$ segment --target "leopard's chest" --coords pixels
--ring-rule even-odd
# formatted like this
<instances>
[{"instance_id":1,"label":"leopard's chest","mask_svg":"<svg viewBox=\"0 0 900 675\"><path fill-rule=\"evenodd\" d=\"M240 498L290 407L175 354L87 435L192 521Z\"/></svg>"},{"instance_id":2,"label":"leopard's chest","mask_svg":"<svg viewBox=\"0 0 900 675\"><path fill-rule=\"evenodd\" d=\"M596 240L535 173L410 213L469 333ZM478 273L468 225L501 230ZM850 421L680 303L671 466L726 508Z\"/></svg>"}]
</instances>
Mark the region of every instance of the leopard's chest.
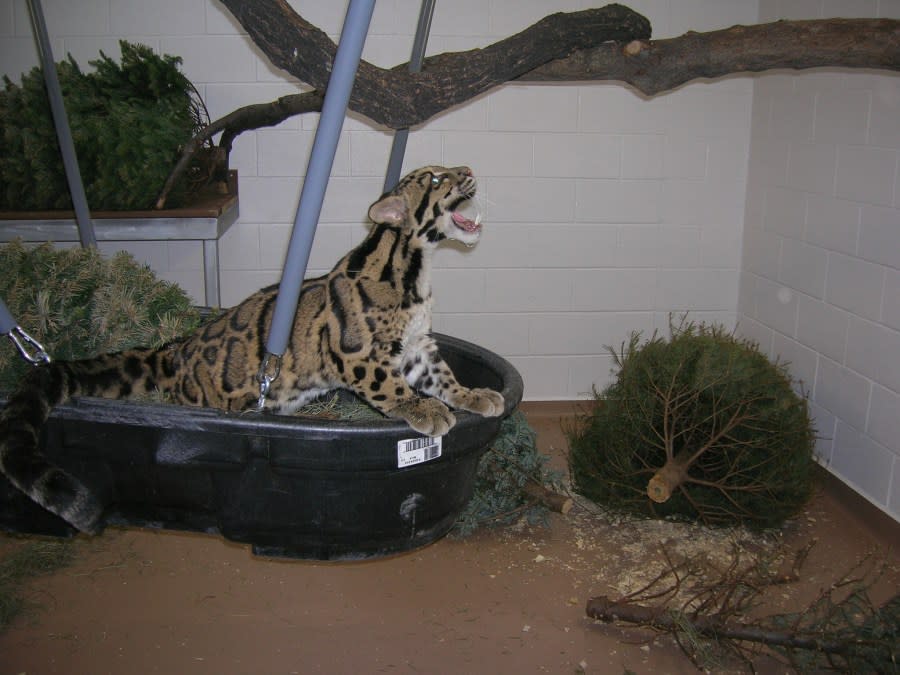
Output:
<instances>
[{"instance_id":1,"label":"leopard's chest","mask_svg":"<svg viewBox=\"0 0 900 675\"><path fill-rule=\"evenodd\" d=\"M401 338L401 343L406 347L420 337L431 333L432 311L432 301L430 297L416 304L409 309L405 324L402 331Z\"/></svg>"},{"instance_id":2,"label":"leopard's chest","mask_svg":"<svg viewBox=\"0 0 900 675\"><path fill-rule=\"evenodd\" d=\"M420 337L429 335L431 330L432 317L430 301L424 301L402 309L398 308L390 311L377 311L366 314L363 322L372 347L371 354L382 353L389 351L394 354L407 351L410 345L415 344Z\"/></svg>"}]
</instances>

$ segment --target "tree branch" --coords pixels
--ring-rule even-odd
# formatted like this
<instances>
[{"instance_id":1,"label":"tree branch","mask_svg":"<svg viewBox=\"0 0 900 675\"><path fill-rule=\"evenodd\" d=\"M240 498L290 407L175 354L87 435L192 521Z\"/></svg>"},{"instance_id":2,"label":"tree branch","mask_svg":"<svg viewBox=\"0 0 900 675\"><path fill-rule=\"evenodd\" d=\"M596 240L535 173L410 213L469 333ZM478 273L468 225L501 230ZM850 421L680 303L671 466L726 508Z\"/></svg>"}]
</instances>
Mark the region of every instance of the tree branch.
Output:
<instances>
[{"instance_id":1,"label":"tree branch","mask_svg":"<svg viewBox=\"0 0 900 675\"><path fill-rule=\"evenodd\" d=\"M732 560L724 570L707 564L703 553L675 562L664 546L665 568L643 587L618 600L603 596L590 598L586 607L587 616L607 623L622 622L669 633L697 667L706 670L713 661L710 647L739 656L755 672L749 657L758 651L752 646L763 645L770 656L782 655L797 671L894 672L897 661L897 623L900 616L900 595L895 594L879 607L873 601L869 591L884 569L881 563L866 571L862 568L874 562L870 559L828 585L817 597L799 611L786 614L767 614L759 609L765 606L766 588L799 581L801 568L815 543L813 539L780 562L780 550L750 558L749 564L741 559L739 548L734 549Z\"/></svg>"},{"instance_id":2,"label":"tree branch","mask_svg":"<svg viewBox=\"0 0 900 675\"><path fill-rule=\"evenodd\" d=\"M573 500L569 497L549 489L537 481L532 479L522 487L522 493L529 498L537 501L547 508L564 515L570 511L573 505Z\"/></svg>"},{"instance_id":3,"label":"tree branch","mask_svg":"<svg viewBox=\"0 0 900 675\"><path fill-rule=\"evenodd\" d=\"M190 164L191 160L200 148L217 134L222 133L219 146L224 152L226 157L230 153L234 138L244 131L270 126L274 126L295 115L322 110L323 94L316 90L308 93L287 95L268 103L254 104L242 107L212 122L199 132L184 149L181 156L166 181L154 208L161 209L165 208L169 193Z\"/></svg>"},{"instance_id":4,"label":"tree branch","mask_svg":"<svg viewBox=\"0 0 900 675\"><path fill-rule=\"evenodd\" d=\"M606 596L597 596L589 599L586 608L587 616L608 623L619 621L667 631L682 630L686 620L692 629L704 637L745 641L789 648L811 650L834 654L846 654L850 648L849 643L822 639L815 636L798 635L783 631L768 630L756 626L741 624L718 615L686 617L664 607L659 607L617 602Z\"/></svg>"},{"instance_id":5,"label":"tree branch","mask_svg":"<svg viewBox=\"0 0 900 675\"><path fill-rule=\"evenodd\" d=\"M900 71L900 21L887 19L824 19L803 21L786 21L731 28L703 33L689 32L677 38L634 43L624 46L608 44L580 51L570 56L539 67L517 79L532 82L547 81L616 80L628 83L646 95L655 95L699 78L715 78L734 73L759 72L774 69L805 69L821 67L868 68Z\"/></svg>"},{"instance_id":6,"label":"tree branch","mask_svg":"<svg viewBox=\"0 0 900 675\"><path fill-rule=\"evenodd\" d=\"M650 39L651 25L645 17L624 6L613 4L602 8L549 15L521 32L481 49L436 55L425 59L420 73L410 73L407 63L388 69L379 68L365 61L360 62L349 105L352 110L391 128L407 128L423 122L441 111L468 100L498 85L526 74L541 65L608 41L625 42ZM283 0L221 0L273 64L317 89L326 90L336 47L324 32L308 23Z\"/></svg>"},{"instance_id":7,"label":"tree branch","mask_svg":"<svg viewBox=\"0 0 900 675\"><path fill-rule=\"evenodd\" d=\"M386 70L361 61L349 108L389 128L406 128L424 122L432 116L505 82L587 81L614 80L625 82L647 95L661 93L695 79L782 68L805 69L825 66L900 70L900 21L887 19L832 19L776 22L701 33L689 32L677 38L649 41L652 27L646 18L623 5L613 4L601 8L549 15L523 31L481 49L436 55L425 59L421 73L410 73L406 63ZM273 64L319 90L325 91L336 47L324 32L308 23L283 0L222 0Z\"/></svg>"}]
</instances>

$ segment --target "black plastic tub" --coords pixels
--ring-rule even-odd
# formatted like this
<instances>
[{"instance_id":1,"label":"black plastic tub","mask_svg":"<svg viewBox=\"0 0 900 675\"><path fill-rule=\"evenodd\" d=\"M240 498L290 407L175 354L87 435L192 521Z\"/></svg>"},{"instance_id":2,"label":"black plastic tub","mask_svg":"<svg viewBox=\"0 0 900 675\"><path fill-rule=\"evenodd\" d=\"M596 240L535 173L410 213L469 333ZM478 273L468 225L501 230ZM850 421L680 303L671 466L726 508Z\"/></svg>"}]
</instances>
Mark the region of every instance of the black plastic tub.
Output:
<instances>
[{"instance_id":1,"label":"black plastic tub","mask_svg":"<svg viewBox=\"0 0 900 675\"><path fill-rule=\"evenodd\" d=\"M353 422L249 413L232 415L217 410L88 398L55 408L41 441L46 455L109 499L104 524L209 532L252 545L254 554L321 560L357 560L399 553L431 543L448 532L472 494L478 460L498 433L501 420L515 409L524 393L521 376L509 363L492 352L454 337L437 335L440 351L463 385L501 390L506 403L504 417L487 418L457 410L457 425L441 439L440 453L403 422L388 420ZM27 498L0 475L0 527L6 531L61 536L74 534L73 527Z\"/></svg>"}]
</instances>

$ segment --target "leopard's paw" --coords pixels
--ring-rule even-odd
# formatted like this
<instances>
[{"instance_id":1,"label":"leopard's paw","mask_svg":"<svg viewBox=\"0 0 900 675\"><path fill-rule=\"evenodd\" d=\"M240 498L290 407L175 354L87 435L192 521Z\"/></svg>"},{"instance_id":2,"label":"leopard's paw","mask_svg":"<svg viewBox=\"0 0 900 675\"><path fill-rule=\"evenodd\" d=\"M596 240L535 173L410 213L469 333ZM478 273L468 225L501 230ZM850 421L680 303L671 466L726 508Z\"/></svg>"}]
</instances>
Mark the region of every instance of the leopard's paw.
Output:
<instances>
[{"instance_id":1,"label":"leopard's paw","mask_svg":"<svg viewBox=\"0 0 900 675\"><path fill-rule=\"evenodd\" d=\"M390 416L402 418L416 431L427 436L440 436L445 434L456 424L456 418L443 402L433 398L418 398L402 402L390 411Z\"/></svg>"},{"instance_id":2,"label":"leopard's paw","mask_svg":"<svg viewBox=\"0 0 900 675\"><path fill-rule=\"evenodd\" d=\"M488 417L493 417L501 415L505 409L505 402L503 396L498 392L488 388L477 388L466 390L458 395L458 403L454 402L454 407L466 410Z\"/></svg>"}]
</instances>

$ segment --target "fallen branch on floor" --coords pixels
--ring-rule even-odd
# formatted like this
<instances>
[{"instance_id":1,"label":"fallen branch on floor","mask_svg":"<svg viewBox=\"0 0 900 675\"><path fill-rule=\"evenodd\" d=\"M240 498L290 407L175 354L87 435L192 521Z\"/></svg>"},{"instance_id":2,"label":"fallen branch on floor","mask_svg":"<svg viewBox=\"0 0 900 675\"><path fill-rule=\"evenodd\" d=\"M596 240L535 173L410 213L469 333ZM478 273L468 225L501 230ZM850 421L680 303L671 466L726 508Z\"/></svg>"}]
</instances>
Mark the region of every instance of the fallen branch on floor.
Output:
<instances>
[{"instance_id":1,"label":"fallen branch on floor","mask_svg":"<svg viewBox=\"0 0 900 675\"><path fill-rule=\"evenodd\" d=\"M535 500L547 508L558 513L565 515L570 511L573 505L573 500L567 496L551 490L536 481L531 481L522 486L522 492L527 498Z\"/></svg>"},{"instance_id":2,"label":"fallen branch on floor","mask_svg":"<svg viewBox=\"0 0 900 675\"><path fill-rule=\"evenodd\" d=\"M586 616L607 623L626 623L670 634L689 658L700 668L709 668L716 651L736 656L752 668L752 657L760 654L747 645L762 647L767 655L779 657L799 672L817 672L824 669L845 672L897 673L900 660L900 594L896 594L880 606L873 604L869 591L878 573L872 571L862 574L849 573L829 586L811 603L799 612L749 617L749 610L759 607L765 587L799 579L799 569L811 549L811 543L798 551L789 572L770 572L771 560L760 560L748 566L740 564L738 555L731 566L710 582L703 579L702 561L694 557L675 564L664 550L666 569L643 588L616 601L605 595L591 598L586 605Z\"/></svg>"}]
</instances>

